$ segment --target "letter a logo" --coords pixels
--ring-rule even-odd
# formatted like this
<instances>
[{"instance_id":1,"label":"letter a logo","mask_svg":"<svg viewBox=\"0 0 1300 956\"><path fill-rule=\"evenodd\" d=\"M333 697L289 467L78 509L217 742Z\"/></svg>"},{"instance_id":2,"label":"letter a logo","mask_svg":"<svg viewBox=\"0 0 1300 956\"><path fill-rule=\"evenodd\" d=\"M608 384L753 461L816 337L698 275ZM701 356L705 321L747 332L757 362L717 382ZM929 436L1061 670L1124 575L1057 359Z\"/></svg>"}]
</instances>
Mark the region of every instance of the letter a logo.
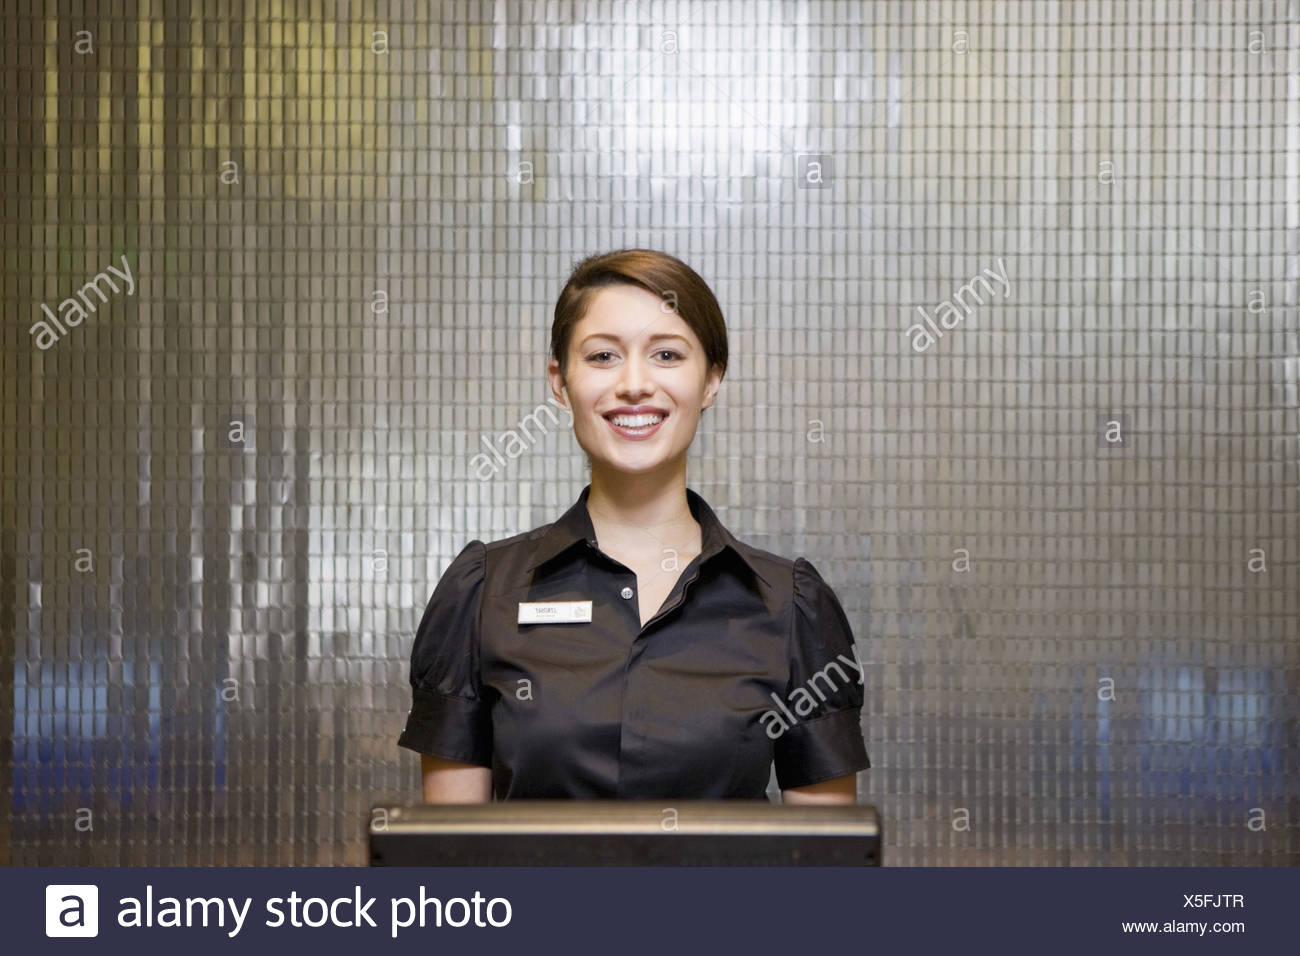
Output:
<instances>
[{"instance_id":1,"label":"letter a logo","mask_svg":"<svg viewBox=\"0 0 1300 956\"><path fill-rule=\"evenodd\" d=\"M98 933L98 887L94 885L46 885L46 937L96 937Z\"/></svg>"}]
</instances>

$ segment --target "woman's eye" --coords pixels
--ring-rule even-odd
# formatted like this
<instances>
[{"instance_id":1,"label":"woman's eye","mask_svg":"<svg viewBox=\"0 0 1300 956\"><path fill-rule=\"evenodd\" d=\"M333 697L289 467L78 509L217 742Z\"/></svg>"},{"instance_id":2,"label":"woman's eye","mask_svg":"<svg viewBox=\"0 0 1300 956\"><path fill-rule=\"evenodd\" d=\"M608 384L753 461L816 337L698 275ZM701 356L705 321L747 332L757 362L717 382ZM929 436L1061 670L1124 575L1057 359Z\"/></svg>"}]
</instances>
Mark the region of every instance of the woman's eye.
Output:
<instances>
[{"instance_id":1,"label":"woman's eye","mask_svg":"<svg viewBox=\"0 0 1300 956\"><path fill-rule=\"evenodd\" d=\"M667 356L669 361L680 360L684 358L683 354L671 349L662 349L653 354L660 357ZM595 361L600 362L607 361L615 355L611 351L605 350L590 354L587 358L590 361Z\"/></svg>"}]
</instances>

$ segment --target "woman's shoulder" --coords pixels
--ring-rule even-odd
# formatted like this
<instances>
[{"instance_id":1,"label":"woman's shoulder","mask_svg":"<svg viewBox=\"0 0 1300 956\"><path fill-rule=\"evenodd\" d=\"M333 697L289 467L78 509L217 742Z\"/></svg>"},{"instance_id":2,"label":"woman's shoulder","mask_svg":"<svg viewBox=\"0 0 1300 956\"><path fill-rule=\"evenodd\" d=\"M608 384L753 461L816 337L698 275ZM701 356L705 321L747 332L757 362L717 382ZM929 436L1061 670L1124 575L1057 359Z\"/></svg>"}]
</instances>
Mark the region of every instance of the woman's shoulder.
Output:
<instances>
[{"instance_id":1,"label":"woman's shoulder","mask_svg":"<svg viewBox=\"0 0 1300 956\"><path fill-rule=\"evenodd\" d=\"M769 587L778 600L783 605L816 587L819 581L810 580L817 575L807 558L801 555L787 556L739 539L732 535L729 542L740 557Z\"/></svg>"},{"instance_id":2,"label":"woman's shoulder","mask_svg":"<svg viewBox=\"0 0 1300 956\"><path fill-rule=\"evenodd\" d=\"M467 542L453 562L479 575L499 581L520 576L530 569L537 550L553 526L554 522L506 537L491 540L476 538Z\"/></svg>"},{"instance_id":3,"label":"woman's shoulder","mask_svg":"<svg viewBox=\"0 0 1300 956\"><path fill-rule=\"evenodd\" d=\"M731 540L732 545L750 565L767 579L772 581L789 580L796 558L787 557L740 539L732 535Z\"/></svg>"},{"instance_id":4,"label":"woman's shoulder","mask_svg":"<svg viewBox=\"0 0 1300 956\"><path fill-rule=\"evenodd\" d=\"M792 596L808 599L824 590L833 592L833 588L821 574L811 559L801 554L790 556L782 555L732 537L732 543L747 563L771 584L781 586Z\"/></svg>"},{"instance_id":5,"label":"woman's shoulder","mask_svg":"<svg viewBox=\"0 0 1300 956\"><path fill-rule=\"evenodd\" d=\"M466 551L477 552L476 557L495 556L525 548L534 547L543 538L553 525L553 522L503 538L495 539L475 538L467 541L462 545L461 554Z\"/></svg>"},{"instance_id":6,"label":"woman's shoulder","mask_svg":"<svg viewBox=\"0 0 1300 956\"><path fill-rule=\"evenodd\" d=\"M516 553L527 553L536 548L541 541L554 526L556 522L551 522L532 529L514 534L507 537L490 540L485 540L480 542L489 556L496 557L501 557Z\"/></svg>"}]
</instances>

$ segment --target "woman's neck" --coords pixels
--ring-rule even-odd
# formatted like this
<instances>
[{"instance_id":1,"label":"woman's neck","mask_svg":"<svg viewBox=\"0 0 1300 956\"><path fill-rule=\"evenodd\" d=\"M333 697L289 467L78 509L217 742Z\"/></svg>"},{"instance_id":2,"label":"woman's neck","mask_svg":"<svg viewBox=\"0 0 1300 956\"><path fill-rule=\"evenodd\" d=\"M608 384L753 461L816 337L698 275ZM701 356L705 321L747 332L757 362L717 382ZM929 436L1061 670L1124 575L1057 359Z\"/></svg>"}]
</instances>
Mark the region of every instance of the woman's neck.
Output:
<instances>
[{"instance_id":1,"label":"woman's neck","mask_svg":"<svg viewBox=\"0 0 1300 956\"><path fill-rule=\"evenodd\" d=\"M670 478L660 474L630 475L620 472L610 477L594 470L587 502L588 511L599 543L611 545L609 549L657 557L665 548L684 553L698 543L699 525L690 510L686 495L685 468L681 466Z\"/></svg>"}]
</instances>

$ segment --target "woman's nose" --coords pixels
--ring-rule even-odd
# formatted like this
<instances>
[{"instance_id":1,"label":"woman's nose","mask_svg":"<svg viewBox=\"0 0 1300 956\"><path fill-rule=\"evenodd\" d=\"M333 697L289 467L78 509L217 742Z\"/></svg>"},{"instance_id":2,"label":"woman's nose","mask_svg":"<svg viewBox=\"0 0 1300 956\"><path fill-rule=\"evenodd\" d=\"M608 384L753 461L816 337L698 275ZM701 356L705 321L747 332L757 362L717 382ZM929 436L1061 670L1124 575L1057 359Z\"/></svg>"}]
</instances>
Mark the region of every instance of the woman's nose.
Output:
<instances>
[{"instance_id":1,"label":"woman's nose","mask_svg":"<svg viewBox=\"0 0 1300 956\"><path fill-rule=\"evenodd\" d=\"M639 359L629 359L624 365L619 381L620 390L624 392L640 394L650 387L649 374Z\"/></svg>"}]
</instances>

